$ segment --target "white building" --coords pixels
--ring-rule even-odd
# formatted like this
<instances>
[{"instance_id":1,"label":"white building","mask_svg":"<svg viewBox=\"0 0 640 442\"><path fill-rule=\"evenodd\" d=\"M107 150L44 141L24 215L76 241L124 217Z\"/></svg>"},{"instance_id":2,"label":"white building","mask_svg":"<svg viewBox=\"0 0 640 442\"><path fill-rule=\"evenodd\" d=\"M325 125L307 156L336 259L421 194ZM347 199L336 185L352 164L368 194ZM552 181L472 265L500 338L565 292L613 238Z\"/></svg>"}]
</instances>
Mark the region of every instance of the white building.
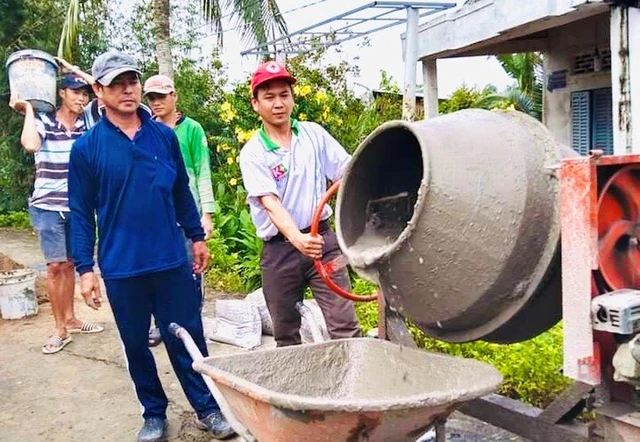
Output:
<instances>
[{"instance_id":1,"label":"white building","mask_svg":"<svg viewBox=\"0 0 640 442\"><path fill-rule=\"evenodd\" d=\"M543 100L543 122L558 139L583 154L594 148L617 154L640 152L640 13L639 0L469 0L465 5L423 24L418 33L418 59L422 60L425 86L425 118L437 115L437 59L455 57L538 51L544 55L545 84Z\"/></svg>"}]
</instances>

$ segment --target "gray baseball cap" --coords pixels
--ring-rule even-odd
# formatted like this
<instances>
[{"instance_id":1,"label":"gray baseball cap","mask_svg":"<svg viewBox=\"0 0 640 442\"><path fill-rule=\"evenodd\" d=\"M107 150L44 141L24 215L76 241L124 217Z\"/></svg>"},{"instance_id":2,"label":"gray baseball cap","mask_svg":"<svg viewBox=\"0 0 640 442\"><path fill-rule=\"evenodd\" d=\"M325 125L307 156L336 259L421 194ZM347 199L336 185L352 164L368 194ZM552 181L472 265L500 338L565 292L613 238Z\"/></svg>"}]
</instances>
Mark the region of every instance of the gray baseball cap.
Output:
<instances>
[{"instance_id":1,"label":"gray baseball cap","mask_svg":"<svg viewBox=\"0 0 640 442\"><path fill-rule=\"evenodd\" d=\"M134 72L141 76L141 72L134 59L130 56L124 53L115 50L111 50L97 57L94 62L92 68L92 75L96 81L102 85L106 86L110 85L114 78L123 73L128 72Z\"/></svg>"}]
</instances>

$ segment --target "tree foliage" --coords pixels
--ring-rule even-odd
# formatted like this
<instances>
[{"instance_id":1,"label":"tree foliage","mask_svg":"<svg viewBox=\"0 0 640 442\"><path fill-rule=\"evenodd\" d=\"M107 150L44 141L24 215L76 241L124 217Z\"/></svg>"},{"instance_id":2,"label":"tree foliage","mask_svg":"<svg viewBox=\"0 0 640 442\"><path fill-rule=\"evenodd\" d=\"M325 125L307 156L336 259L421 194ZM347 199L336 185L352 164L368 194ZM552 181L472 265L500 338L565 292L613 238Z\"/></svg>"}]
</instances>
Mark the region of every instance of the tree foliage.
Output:
<instances>
[{"instance_id":1,"label":"tree foliage","mask_svg":"<svg viewBox=\"0 0 640 442\"><path fill-rule=\"evenodd\" d=\"M452 93L450 97L439 104L439 113L443 114L450 113L464 109L475 108L491 109L491 104L488 99L497 92L495 86L489 85L481 90L475 87L470 87L465 84L463 84Z\"/></svg>"},{"instance_id":2,"label":"tree foliage","mask_svg":"<svg viewBox=\"0 0 640 442\"><path fill-rule=\"evenodd\" d=\"M0 16L0 56L3 66L11 53L23 49L37 49L54 54L58 43L57 37L60 32L64 19L66 2L56 0L0 0L0 6L3 12ZM0 213L25 208L33 179L33 156L24 152L20 146L19 139L23 120L8 107L10 95L7 69L0 69L0 189ZM89 60L100 45L97 40L101 24L96 20L89 20L82 24L84 45L77 51L79 60Z\"/></svg>"},{"instance_id":3,"label":"tree foliage","mask_svg":"<svg viewBox=\"0 0 640 442\"><path fill-rule=\"evenodd\" d=\"M534 52L527 53L501 54L496 57L507 74L517 82L517 86L508 88L503 97L503 102L507 102L515 108L532 116L540 120L542 119L543 83L544 76L543 72L542 57L540 53Z\"/></svg>"}]
</instances>

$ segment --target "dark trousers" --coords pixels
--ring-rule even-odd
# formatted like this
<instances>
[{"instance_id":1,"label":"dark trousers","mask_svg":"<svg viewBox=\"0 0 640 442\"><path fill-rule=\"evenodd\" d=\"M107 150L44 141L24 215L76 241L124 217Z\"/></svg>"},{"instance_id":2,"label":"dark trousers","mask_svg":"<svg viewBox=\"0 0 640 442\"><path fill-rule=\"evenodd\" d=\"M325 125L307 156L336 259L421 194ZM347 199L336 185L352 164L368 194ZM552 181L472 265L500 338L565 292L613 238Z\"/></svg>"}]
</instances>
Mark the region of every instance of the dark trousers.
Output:
<instances>
[{"instance_id":1,"label":"dark trousers","mask_svg":"<svg viewBox=\"0 0 640 442\"><path fill-rule=\"evenodd\" d=\"M219 408L201 376L191 368L192 360L181 341L168 331L168 324L175 322L184 327L191 335L203 355L208 355L200 314L201 310L202 298L197 289L190 267L186 264L175 269L130 278L105 280L109 300L123 344L129 372L133 381L138 398L143 408L143 418L165 418L168 401L158 376L155 361L148 345L148 333L152 313L160 331L173 368L191 405L195 410L199 418L204 418Z\"/></svg>"},{"instance_id":2,"label":"dark trousers","mask_svg":"<svg viewBox=\"0 0 640 442\"><path fill-rule=\"evenodd\" d=\"M261 259L263 291L268 309L272 319L277 347L301 344L300 328L301 324L301 316L295 307L297 302L302 301L305 288L309 286L324 316L331 339L348 338L361 336L354 307L352 302L341 297L329 289L315 270L312 259L303 255L290 242L282 240L265 241ZM334 233L325 225L325 229L320 231L324 239L323 262L329 261L341 253ZM334 282L349 290L350 283L346 267L332 274Z\"/></svg>"}]
</instances>

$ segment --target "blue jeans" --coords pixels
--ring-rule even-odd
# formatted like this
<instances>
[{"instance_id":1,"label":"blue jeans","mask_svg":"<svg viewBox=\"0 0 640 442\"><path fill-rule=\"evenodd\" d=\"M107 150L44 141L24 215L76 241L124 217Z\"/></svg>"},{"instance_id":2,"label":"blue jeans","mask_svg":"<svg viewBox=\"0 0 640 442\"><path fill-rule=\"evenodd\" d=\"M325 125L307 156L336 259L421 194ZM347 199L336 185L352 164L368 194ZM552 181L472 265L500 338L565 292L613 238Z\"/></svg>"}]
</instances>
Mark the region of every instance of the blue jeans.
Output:
<instances>
[{"instance_id":1,"label":"blue jeans","mask_svg":"<svg viewBox=\"0 0 640 442\"><path fill-rule=\"evenodd\" d=\"M172 321L182 326L190 333L199 349L204 356L208 355L200 314L202 301L201 296L194 287L191 268L185 264L175 269L128 278L105 280L107 294L124 347L129 372L135 386L135 390L139 400L143 407L143 418L166 418L167 399L159 379L154 358L148 346L148 333L152 314L159 328L172 365L188 400L201 420L219 408L201 376L191 368L192 360L181 341L168 331L168 326Z\"/></svg>"},{"instance_id":2,"label":"blue jeans","mask_svg":"<svg viewBox=\"0 0 640 442\"><path fill-rule=\"evenodd\" d=\"M41 209L37 207L29 206L28 211L32 225L38 236L41 248L47 264L52 263L66 262L71 257L70 248L70 212L63 212Z\"/></svg>"}]
</instances>

